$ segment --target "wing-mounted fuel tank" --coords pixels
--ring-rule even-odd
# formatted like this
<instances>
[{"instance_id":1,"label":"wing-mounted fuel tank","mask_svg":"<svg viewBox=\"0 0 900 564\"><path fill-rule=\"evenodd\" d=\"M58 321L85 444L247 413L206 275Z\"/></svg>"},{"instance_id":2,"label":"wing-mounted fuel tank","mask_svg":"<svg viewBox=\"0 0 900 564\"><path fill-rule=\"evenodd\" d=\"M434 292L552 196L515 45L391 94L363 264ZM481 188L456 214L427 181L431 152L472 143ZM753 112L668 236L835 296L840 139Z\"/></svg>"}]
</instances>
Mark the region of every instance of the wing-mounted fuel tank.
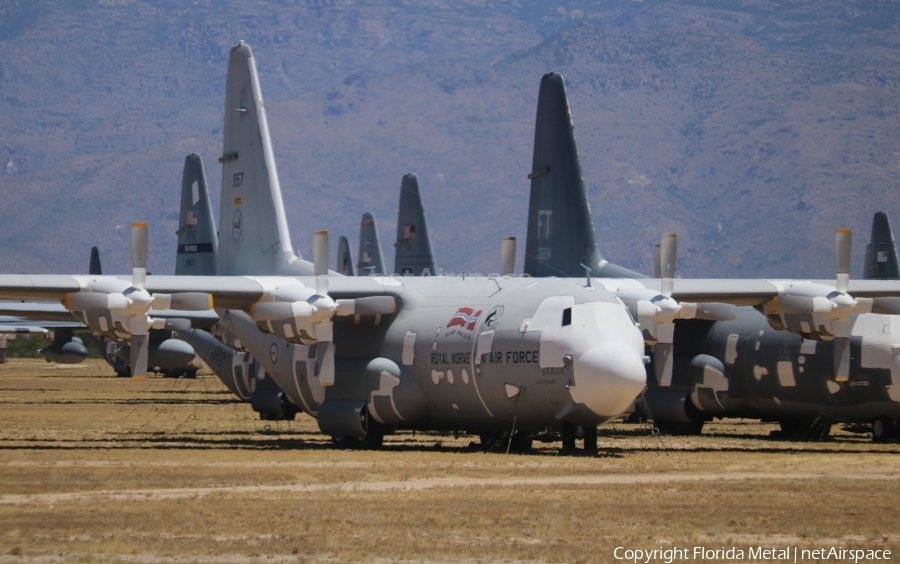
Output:
<instances>
[{"instance_id":1,"label":"wing-mounted fuel tank","mask_svg":"<svg viewBox=\"0 0 900 564\"><path fill-rule=\"evenodd\" d=\"M53 338L51 343L47 346L42 348L37 352L49 362L53 362L59 364L78 364L85 360L89 354L80 337L74 337L72 329L58 329L53 332Z\"/></svg>"},{"instance_id":2,"label":"wing-mounted fuel tank","mask_svg":"<svg viewBox=\"0 0 900 564\"><path fill-rule=\"evenodd\" d=\"M152 369L168 370L175 369L182 369L195 358L195 352L189 344L183 341L168 337L172 333L168 331L152 331L148 347L148 366ZM128 344L117 348L116 355L124 362L128 362L131 352Z\"/></svg>"}]
</instances>

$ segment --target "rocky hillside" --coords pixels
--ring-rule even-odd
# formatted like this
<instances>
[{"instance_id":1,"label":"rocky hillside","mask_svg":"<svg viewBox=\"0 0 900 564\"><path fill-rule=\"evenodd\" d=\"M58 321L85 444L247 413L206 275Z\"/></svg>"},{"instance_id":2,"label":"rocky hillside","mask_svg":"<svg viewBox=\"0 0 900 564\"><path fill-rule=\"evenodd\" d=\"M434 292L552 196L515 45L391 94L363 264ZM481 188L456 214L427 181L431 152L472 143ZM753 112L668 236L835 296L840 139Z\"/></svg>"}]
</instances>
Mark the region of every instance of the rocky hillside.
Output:
<instances>
[{"instance_id":1,"label":"rocky hillside","mask_svg":"<svg viewBox=\"0 0 900 564\"><path fill-rule=\"evenodd\" d=\"M565 75L599 241L607 259L650 273L653 244L664 230L680 234L679 273L684 276L831 277L833 229L842 225L856 230L854 272L859 275L872 214L881 209L900 221L900 4L886 1L644 1L392 2L372 0L253 1L13 0L0 5L0 193L0 270L7 272L86 272L90 245L100 245L106 271L128 271L128 223L142 219L151 223L151 271L172 272L181 168L187 153L202 154L213 191L218 187L224 78L229 47L243 38L256 55L295 246L308 254L310 233L323 227L356 240L359 217L367 210L375 214L390 265L399 185L404 172L418 173L440 267L446 272L496 272L501 236L516 235L524 245L534 113L540 76L551 70Z\"/></svg>"}]
</instances>

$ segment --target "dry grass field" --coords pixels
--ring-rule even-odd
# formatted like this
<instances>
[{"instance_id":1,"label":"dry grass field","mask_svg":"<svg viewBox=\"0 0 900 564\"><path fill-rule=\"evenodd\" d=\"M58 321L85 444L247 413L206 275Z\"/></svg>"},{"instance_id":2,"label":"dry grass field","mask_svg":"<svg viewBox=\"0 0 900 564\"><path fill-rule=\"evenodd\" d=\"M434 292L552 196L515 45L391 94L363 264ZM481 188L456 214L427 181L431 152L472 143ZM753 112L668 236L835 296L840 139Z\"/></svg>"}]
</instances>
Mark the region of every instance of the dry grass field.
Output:
<instances>
[{"instance_id":1,"label":"dry grass field","mask_svg":"<svg viewBox=\"0 0 900 564\"><path fill-rule=\"evenodd\" d=\"M261 422L247 405L236 402L212 374L203 372L196 380L149 379L143 383L117 379L100 360L69 367L16 358L0 368L0 562L516 562L615 562L614 549L769 547L890 549L900 555L900 444L879 445L835 427L832 440L813 444L769 439L774 426L738 420L710 424L701 438L652 437L647 426L612 423L602 429L598 456L559 456L557 444L540 444L528 455L485 454L470 444L473 438L448 435L400 433L386 438L383 451L336 451L307 416L292 422Z\"/></svg>"}]
</instances>

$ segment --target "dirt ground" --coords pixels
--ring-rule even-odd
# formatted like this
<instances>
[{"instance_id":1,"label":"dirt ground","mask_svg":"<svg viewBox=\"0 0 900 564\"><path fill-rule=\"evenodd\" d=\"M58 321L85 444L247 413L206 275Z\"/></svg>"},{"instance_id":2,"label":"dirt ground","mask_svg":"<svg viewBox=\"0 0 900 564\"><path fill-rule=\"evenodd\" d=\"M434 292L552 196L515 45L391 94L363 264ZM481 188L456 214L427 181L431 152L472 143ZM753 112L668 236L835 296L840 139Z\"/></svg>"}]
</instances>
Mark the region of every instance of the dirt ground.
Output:
<instances>
[{"instance_id":1,"label":"dirt ground","mask_svg":"<svg viewBox=\"0 0 900 564\"><path fill-rule=\"evenodd\" d=\"M0 368L0 562L508 562L768 562L795 561L854 562L853 558L815 558L802 550L845 549L869 551L860 562L874 561L883 549L900 556L900 444L873 444L868 436L834 428L831 439L811 444L770 438L775 426L740 419L711 423L698 438L653 436L648 425L610 423L601 429L597 456L560 456L558 443L537 443L532 453L521 455L482 453L473 437L406 432L388 436L381 451L336 451L307 416L292 422L260 422L248 405L238 402L212 374L204 371L196 380L149 378L142 383L116 378L100 360L69 367L16 358ZM749 552L761 548L788 549L786 554ZM637 558L632 550L657 551Z\"/></svg>"}]
</instances>

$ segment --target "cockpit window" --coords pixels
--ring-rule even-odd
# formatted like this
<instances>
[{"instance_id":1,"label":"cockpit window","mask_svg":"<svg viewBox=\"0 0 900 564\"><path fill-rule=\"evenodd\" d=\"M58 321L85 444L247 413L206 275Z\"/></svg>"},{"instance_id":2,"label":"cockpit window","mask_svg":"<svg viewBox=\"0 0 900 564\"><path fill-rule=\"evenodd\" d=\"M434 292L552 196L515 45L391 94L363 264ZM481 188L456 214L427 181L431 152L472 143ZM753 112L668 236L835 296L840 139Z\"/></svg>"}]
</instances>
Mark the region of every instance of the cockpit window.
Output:
<instances>
[{"instance_id":1,"label":"cockpit window","mask_svg":"<svg viewBox=\"0 0 900 564\"><path fill-rule=\"evenodd\" d=\"M563 310L562 321L562 326L567 326L571 325L572 321L572 308L568 307Z\"/></svg>"}]
</instances>

